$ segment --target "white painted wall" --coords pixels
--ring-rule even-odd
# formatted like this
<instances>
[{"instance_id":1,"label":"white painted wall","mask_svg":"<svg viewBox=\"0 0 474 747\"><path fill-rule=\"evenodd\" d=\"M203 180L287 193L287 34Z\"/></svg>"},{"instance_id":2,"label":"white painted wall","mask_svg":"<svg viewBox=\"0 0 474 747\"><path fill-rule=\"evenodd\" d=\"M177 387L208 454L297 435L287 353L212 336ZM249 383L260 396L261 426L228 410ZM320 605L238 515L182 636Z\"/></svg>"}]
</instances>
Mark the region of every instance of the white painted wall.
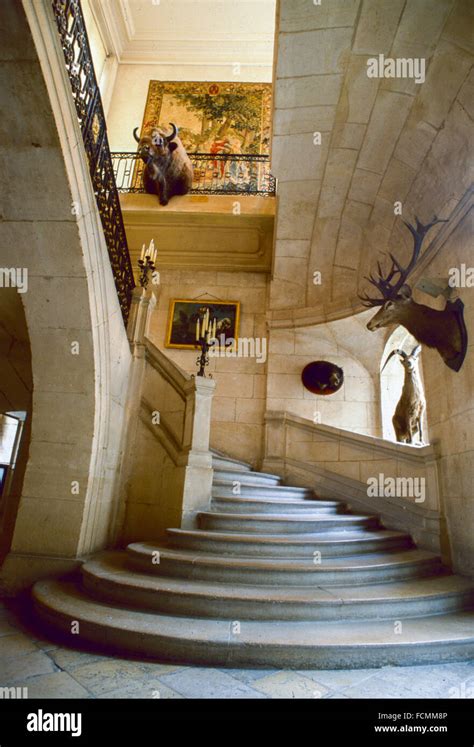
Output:
<instances>
[{"instance_id":1,"label":"white painted wall","mask_svg":"<svg viewBox=\"0 0 474 747\"><path fill-rule=\"evenodd\" d=\"M101 78L108 52L106 47L100 30L94 16L90 5L89 0L82 0L81 4L83 10L84 20L87 28L87 32L97 80L99 82Z\"/></svg>"}]
</instances>

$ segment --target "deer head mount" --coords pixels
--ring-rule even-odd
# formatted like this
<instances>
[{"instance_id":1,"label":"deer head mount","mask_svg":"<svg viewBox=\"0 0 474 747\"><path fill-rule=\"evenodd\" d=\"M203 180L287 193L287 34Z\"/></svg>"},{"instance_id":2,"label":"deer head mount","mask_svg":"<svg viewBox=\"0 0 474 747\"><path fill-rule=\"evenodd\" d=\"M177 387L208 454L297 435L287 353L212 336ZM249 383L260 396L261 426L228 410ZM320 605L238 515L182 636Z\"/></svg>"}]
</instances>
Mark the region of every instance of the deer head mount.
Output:
<instances>
[{"instance_id":1,"label":"deer head mount","mask_svg":"<svg viewBox=\"0 0 474 747\"><path fill-rule=\"evenodd\" d=\"M430 228L436 224L447 221L435 218L425 226L415 217L415 226L403 221L411 232L414 242L412 257L404 268L392 253L388 255L392 263L388 273L384 274L380 262L377 263L378 273L377 278L372 275L366 278L382 295L378 298L372 298L366 294L359 297L367 308L381 306L379 310L367 324L367 328L372 331L393 324L401 324L414 336L417 341L437 350L448 367L455 371L460 371L467 349L467 333L463 316L464 303L459 299L446 302L445 308L441 311L417 303L413 300L411 287L406 282L419 260L423 241Z\"/></svg>"}]
</instances>

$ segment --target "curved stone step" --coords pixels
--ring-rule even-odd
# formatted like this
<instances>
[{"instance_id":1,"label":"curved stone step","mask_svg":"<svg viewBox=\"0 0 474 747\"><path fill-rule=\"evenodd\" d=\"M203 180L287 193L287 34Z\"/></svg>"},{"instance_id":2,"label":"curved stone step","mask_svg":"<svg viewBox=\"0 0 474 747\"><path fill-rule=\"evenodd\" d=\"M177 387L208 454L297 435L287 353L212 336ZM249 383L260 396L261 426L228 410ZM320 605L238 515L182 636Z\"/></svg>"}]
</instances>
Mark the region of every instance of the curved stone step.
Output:
<instances>
[{"instance_id":1,"label":"curved stone step","mask_svg":"<svg viewBox=\"0 0 474 747\"><path fill-rule=\"evenodd\" d=\"M330 587L280 587L231 585L155 576L129 570L125 553L104 553L89 561L82 568L84 587L89 594L100 601L161 612L166 614L241 620L245 619L292 620L393 619L404 617L446 613L474 606L474 581L451 575L378 585L339 587L335 590Z\"/></svg>"},{"instance_id":2,"label":"curved stone step","mask_svg":"<svg viewBox=\"0 0 474 747\"><path fill-rule=\"evenodd\" d=\"M92 600L73 583L48 580L35 583L33 594L36 612L46 624L61 632L65 641L75 647L78 637L71 632L73 621L78 622L82 640L93 642L121 655L126 652L167 661L234 667L265 667L305 669L362 668L469 660L474 654L474 613L466 612L403 619L403 635L394 633L393 620L307 622L235 621L165 615L119 608Z\"/></svg>"},{"instance_id":3,"label":"curved stone step","mask_svg":"<svg viewBox=\"0 0 474 747\"><path fill-rule=\"evenodd\" d=\"M236 497L280 499L295 500L302 500L304 499L315 500L317 497L312 489L280 485L270 486L241 482L238 494L235 490L232 485L225 481L217 480L213 480L212 491L212 497L228 497L232 498Z\"/></svg>"},{"instance_id":4,"label":"curved stone step","mask_svg":"<svg viewBox=\"0 0 474 747\"><path fill-rule=\"evenodd\" d=\"M226 455L220 453L214 450L211 450L212 454L212 466L217 469L221 468L242 471L250 471L253 467L248 463L234 459Z\"/></svg>"},{"instance_id":5,"label":"curved stone step","mask_svg":"<svg viewBox=\"0 0 474 747\"><path fill-rule=\"evenodd\" d=\"M197 512L197 520L199 528L207 530L242 532L254 532L270 534L295 533L314 533L334 530L339 532L356 528L368 528L378 526L379 521L377 516L364 516L348 514L339 514L332 516L318 515L306 512L302 515L295 515L282 513L266 514L256 514L222 513L207 511Z\"/></svg>"},{"instance_id":6,"label":"curved stone step","mask_svg":"<svg viewBox=\"0 0 474 747\"><path fill-rule=\"evenodd\" d=\"M318 555L308 559L280 558L240 558L232 556L225 557L175 550L147 543L132 543L127 548L129 568L152 574L236 584L291 585L332 585L383 583L398 579L417 578L439 572L441 567L440 558L432 553L415 549L398 552L351 556L327 559Z\"/></svg>"},{"instance_id":7,"label":"curved stone step","mask_svg":"<svg viewBox=\"0 0 474 747\"><path fill-rule=\"evenodd\" d=\"M319 514L333 515L342 513L347 510L347 506L341 502L317 500L290 500L282 498L264 498L226 497L217 496L212 498L211 505L211 510L217 512L244 513L273 513L276 511L280 513L288 513L311 512Z\"/></svg>"},{"instance_id":8,"label":"curved stone step","mask_svg":"<svg viewBox=\"0 0 474 747\"><path fill-rule=\"evenodd\" d=\"M320 550L325 557L334 557L407 548L414 546L410 535L398 531L382 529L374 531L366 531L358 529L341 533L336 532L298 535L286 535L252 534L171 528L167 532L168 539L167 546L209 553L255 557L312 557L315 550Z\"/></svg>"},{"instance_id":9,"label":"curved stone step","mask_svg":"<svg viewBox=\"0 0 474 747\"><path fill-rule=\"evenodd\" d=\"M276 486L280 485L282 481L281 477L273 474L250 471L223 469L214 467L214 472L213 477L214 481L218 481L225 484L237 482L244 484L250 483L255 485Z\"/></svg>"}]
</instances>

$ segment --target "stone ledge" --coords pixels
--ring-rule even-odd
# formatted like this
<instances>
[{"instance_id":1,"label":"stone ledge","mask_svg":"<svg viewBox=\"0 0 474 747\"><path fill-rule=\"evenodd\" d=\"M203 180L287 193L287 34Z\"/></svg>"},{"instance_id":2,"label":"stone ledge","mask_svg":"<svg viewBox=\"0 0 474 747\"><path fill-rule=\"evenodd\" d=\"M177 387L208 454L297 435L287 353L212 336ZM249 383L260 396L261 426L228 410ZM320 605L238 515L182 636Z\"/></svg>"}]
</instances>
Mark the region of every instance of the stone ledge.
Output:
<instances>
[{"instance_id":1,"label":"stone ledge","mask_svg":"<svg viewBox=\"0 0 474 747\"><path fill-rule=\"evenodd\" d=\"M436 444L427 445L422 447L418 447L387 441L378 437L365 435L332 426L312 423L312 421L286 411L267 411L264 416L264 421L268 423L275 422L305 430L314 433L320 433L330 439L354 443L360 448L366 448L369 452L379 451L384 457L393 458L402 458L417 462L423 465L437 459Z\"/></svg>"}]
</instances>

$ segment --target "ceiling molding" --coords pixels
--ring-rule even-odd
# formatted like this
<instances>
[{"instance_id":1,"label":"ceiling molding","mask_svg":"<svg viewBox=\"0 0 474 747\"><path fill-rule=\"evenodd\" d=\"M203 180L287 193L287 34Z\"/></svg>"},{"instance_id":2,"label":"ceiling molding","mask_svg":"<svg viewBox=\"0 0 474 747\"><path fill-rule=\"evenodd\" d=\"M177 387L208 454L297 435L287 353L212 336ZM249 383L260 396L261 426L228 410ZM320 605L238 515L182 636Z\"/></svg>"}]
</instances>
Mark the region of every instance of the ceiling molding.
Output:
<instances>
[{"instance_id":1,"label":"ceiling molding","mask_svg":"<svg viewBox=\"0 0 474 747\"><path fill-rule=\"evenodd\" d=\"M119 0L120 11L122 15L122 19L126 29L128 40L130 41L135 38L136 33L135 26L133 20L133 12L128 0Z\"/></svg>"},{"instance_id":2,"label":"ceiling molding","mask_svg":"<svg viewBox=\"0 0 474 747\"><path fill-rule=\"evenodd\" d=\"M191 62L180 60L170 59L151 60L148 58L138 56L133 58L130 57L122 58L121 63L128 65L156 66L165 67L176 67L177 63L181 67L214 68L231 67L234 63L226 61L218 62L214 59L210 60L202 60ZM265 79L259 80L259 82L271 82L271 78L272 66L257 62L255 63L240 63L242 69L247 68L254 68L263 69L262 75L266 75ZM242 75L235 75L231 80L235 80L235 82L255 82L254 79L246 81Z\"/></svg>"},{"instance_id":3,"label":"ceiling molding","mask_svg":"<svg viewBox=\"0 0 474 747\"><path fill-rule=\"evenodd\" d=\"M126 30L124 27L121 15L117 13L116 5L109 0L90 0L90 5L100 33L103 39L107 41L107 47L115 56L120 63L123 51L127 42Z\"/></svg>"},{"instance_id":4,"label":"ceiling molding","mask_svg":"<svg viewBox=\"0 0 474 747\"><path fill-rule=\"evenodd\" d=\"M179 65L214 67L232 66L238 63L247 68L264 67L271 71L273 64L273 53L274 37L273 30L258 32L237 30L233 31L231 22L225 29L221 24L216 26L208 25L205 30L205 36L193 34L188 21L187 28L181 31L177 24L152 31L143 29L143 19L140 30L134 20L134 15L141 6L134 7L130 0L89 0L100 33L109 52L113 53L120 64ZM268 6L273 6L275 0L264 0ZM256 0L248 0L248 4L253 4ZM214 0L216 5L222 5L218 0Z\"/></svg>"}]
</instances>

